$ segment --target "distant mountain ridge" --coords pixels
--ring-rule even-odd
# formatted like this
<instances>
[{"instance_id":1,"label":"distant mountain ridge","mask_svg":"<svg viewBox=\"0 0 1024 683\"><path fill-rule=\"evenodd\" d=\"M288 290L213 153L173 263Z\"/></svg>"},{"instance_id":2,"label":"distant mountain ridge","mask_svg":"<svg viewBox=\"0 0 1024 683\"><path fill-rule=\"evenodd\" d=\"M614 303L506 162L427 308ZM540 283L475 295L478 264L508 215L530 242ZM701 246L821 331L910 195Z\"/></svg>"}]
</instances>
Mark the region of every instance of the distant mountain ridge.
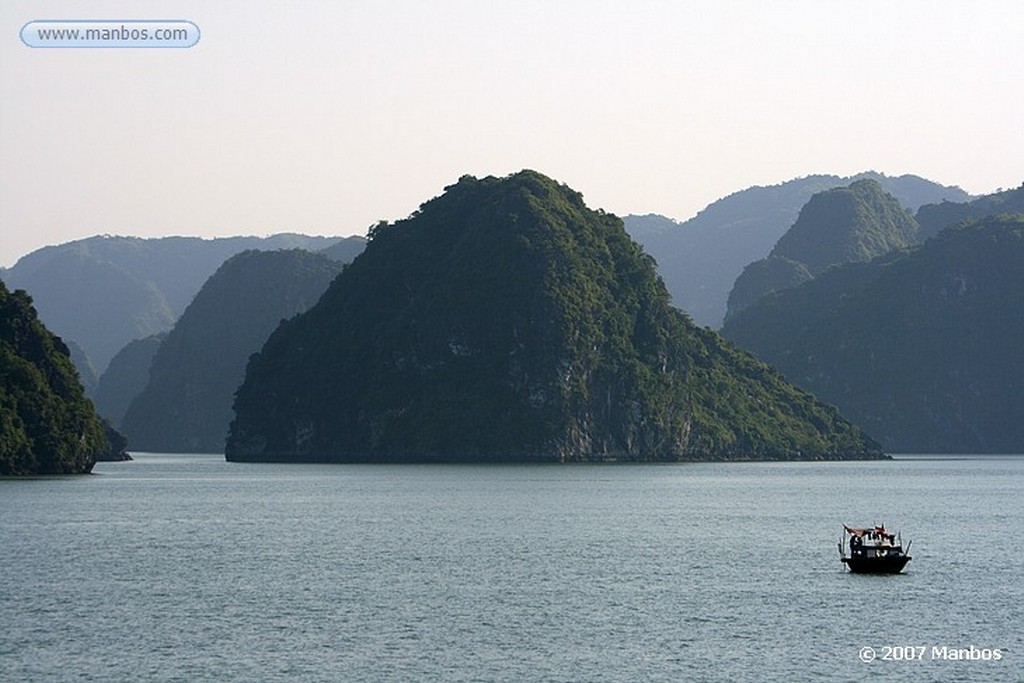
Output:
<instances>
[{"instance_id":1,"label":"distant mountain ridge","mask_svg":"<svg viewBox=\"0 0 1024 683\"><path fill-rule=\"evenodd\" d=\"M656 215L624 217L625 229L655 258L675 306L689 313L696 323L718 328L726 315L728 295L744 268L749 264L766 257L780 237L793 225L801 209L815 193L868 178L876 180L884 190L898 199L904 208L914 212L923 204L940 202L944 199L960 202L970 199L970 195L957 187L944 186L913 175L889 176L873 171L852 176L812 175L771 186L757 186L736 192L713 203L687 221L679 222Z\"/></svg>"},{"instance_id":2,"label":"distant mountain ridge","mask_svg":"<svg viewBox=\"0 0 1024 683\"><path fill-rule=\"evenodd\" d=\"M1002 213L1015 214L1024 213L1024 183L1017 188L982 196L968 202L945 201L921 206L917 213L916 219L921 227L923 238L934 236L943 229L957 223L975 220Z\"/></svg>"},{"instance_id":3,"label":"distant mountain ridge","mask_svg":"<svg viewBox=\"0 0 1024 683\"><path fill-rule=\"evenodd\" d=\"M270 237L238 237L211 239L188 237L147 238L99 236L40 249L21 258L4 276L11 286L27 290L34 300L41 318L51 330L79 345L101 375L111 358L130 341L169 330L207 278L230 256L248 249L265 250L299 248L315 251L345 243L358 253L364 244L363 238L320 237L281 233Z\"/></svg>"},{"instance_id":4,"label":"distant mountain ridge","mask_svg":"<svg viewBox=\"0 0 1024 683\"><path fill-rule=\"evenodd\" d=\"M120 428L124 416L132 402L146 387L153 358L168 333L161 333L130 342L116 354L99 380L93 398L97 412L112 423L115 428Z\"/></svg>"},{"instance_id":5,"label":"distant mountain ridge","mask_svg":"<svg viewBox=\"0 0 1024 683\"><path fill-rule=\"evenodd\" d=\"M322 254L297 249L274 251L246 251L231 257L209 278L179 320L155 350L148 372L148 383L130 403L120 424L133 449L166 452L223 452L230 420L233 395L243 378L249 356L259 350L272 331L282 321L313 306L344 265Z\"/></svg>"},{"instance_id":6,"label":"distant mountain ridge","mask_svg":"<svg viewBox=\"0 0 1024 683\"><path fill-rule=\"evenodd\" d=\"M1001 214L947 228L918 248L831 270L802 285L764 297L726 323L723 335L778 368L788 379L833 404L893 452L978 453L1024 453L1024 367L1021 363L1020 344L1024 331L1024 215Z\"/></svg>"},{"instance_id":7,"label":"distant mountain ridge","mask_svg":"<svg viewBox=\"0 0 1024 683\"><path fill-rule=\"evenodd\" d=\"M404 220L375 227L365 252L340 274L313 309L280 325L250 362L237 394L227 450L228 460L374 462L617 461L857 458L883 458L876 444L832 410L781 381L774 372L669 306L667 293L649 257L627 235L617 217L587 208L580 194L536 172L524 171L502 178L465 176Z\"/></svg>"},{"instance_id":8,"label":"distant mountain ridge","mask_svg":"<svg viewBox=\"0 0 1024 683\"><path fill-rule=\"evenodd\" d=\"M815 276L832 266L861 261L866 261L894 250L913 246L919 242L920 229L915 219L873 179L861 179L847 186L830 189L814 194L801 210L793 226L782 235L767 257L748 265L737 279L728 299L727 320L765 294L794 286Z\"/></svg>"}]
</instances>

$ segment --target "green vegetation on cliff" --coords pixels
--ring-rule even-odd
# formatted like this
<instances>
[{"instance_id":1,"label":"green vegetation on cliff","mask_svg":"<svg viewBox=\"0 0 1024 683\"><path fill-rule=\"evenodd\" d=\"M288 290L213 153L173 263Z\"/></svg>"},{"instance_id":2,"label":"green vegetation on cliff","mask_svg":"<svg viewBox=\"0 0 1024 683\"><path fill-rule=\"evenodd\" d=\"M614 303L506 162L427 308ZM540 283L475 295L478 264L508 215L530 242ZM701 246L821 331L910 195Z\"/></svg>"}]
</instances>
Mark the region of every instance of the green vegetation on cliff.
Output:
<instances>
[{"instance_id":1,"label":"green vegetation on cliff","mask_svg":"<svg viewBox=\"0 0 1024 683\"><path fill-rule=\"evenodd\" d=\"M66 345L39 321L31 299L24 291L9 291L4 283L0 281L0 475L89 473L99 456L105 455L111 448L104 425L97 417L90 402L85 396Z\"/></svg>"},{"instance_id":2,"label":"green vegetation on cliff","mask_svg":"<svg viewBox=\"0 0 1024 683\"><path fill-rule=\"evenodd\" d=\"M649 256L627 237L619 218L586 207L580 194L535 172L524 171L502 179L465 177L404 221L376 226L365 251L342 273L310 312L283 323L251 360L237 396L227 451L230 460L333 461L586 461L881 457L878 446L831 409L784 382L775 372L675 310Z\"/></svg>"},{"instance_id":3,"label":"green vegetation on cliff","mask_svg":"<svg viewBox=\"0 0 1024 683\"><path fill-rule=\"evenodd\" d=\"M248 356L259 350L279 322L313 306L335 276L341 271L343 264L324 255L300 250L243 252L227 260L206 283L155 352L151 362L146 386L131 402L120 425L133 449L168 452L223 452L234 392L242 381Z\"/></svg>"},{"instance_id":4,"label":"green vegetation on cliff","mask_svg":"<svg viewBox=\"0 0 1024 683\"><path fill-rule=\"evenodd\" d=\"M1020 343L1024 332L1024 216L1000 215L946 229L917 249L893 253L870 262L839 267L795 288L765 297L726 323L722 334L777 367L791 381L840 408L842 412L875 436L887 450L910 452L1021 452L1024 448L1024 367L1021 363Z\"/></svg>"}]
</instances>

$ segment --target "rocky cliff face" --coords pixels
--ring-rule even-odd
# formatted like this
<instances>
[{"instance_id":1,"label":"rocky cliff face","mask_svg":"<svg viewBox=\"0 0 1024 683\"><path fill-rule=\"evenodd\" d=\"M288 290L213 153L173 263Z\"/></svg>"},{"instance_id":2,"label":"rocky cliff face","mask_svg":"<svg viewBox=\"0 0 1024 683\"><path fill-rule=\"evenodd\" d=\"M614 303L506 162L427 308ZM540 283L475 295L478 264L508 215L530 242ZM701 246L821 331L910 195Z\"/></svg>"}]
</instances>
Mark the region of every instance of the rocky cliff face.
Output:
<instances>
[{"instance_id":1,"label":"rocky cliff face","mask_svg":"<svg viewBox=\"0 0 1024 683\"><path fill-rule=\"evenodd\" d=\"M651 259L627 236L619 218L587 208L579 194L537 173L525 171L506 178L463 178L406 220L375 227L366 251L344 271L310 312L282 324L250 362L237 396L227 451L227 459L262 461L575 461L859 457L880 457L878 446L828 408L783 382L773 371L673 310Z\"/></svg>"}]
</instances>

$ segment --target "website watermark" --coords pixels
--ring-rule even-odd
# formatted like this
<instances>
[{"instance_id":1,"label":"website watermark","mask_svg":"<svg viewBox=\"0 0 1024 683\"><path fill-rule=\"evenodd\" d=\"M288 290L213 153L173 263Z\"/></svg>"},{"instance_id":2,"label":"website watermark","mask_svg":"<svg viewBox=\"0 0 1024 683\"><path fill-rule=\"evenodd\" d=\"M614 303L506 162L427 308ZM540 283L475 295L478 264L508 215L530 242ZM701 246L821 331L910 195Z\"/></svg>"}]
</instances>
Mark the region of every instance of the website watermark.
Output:
<instances>
[{"instance_id":1,"label":"website watermark","mask_svg":"<svg viewBox=\"0 0 1024 683\"><path fill-rule=\"evenodd\" d=\"M867 664L875 661L898 662L937 661L999 662L1004 659L1005 653L1001 648L979 647L972 644L967 646L939 645L899 645L865 646L858 649L858 658Z\"/></svg>"},{"instance_id":2,"label":"website watermark","mask_svg":"<svg viewBox=\"0 0 1024 683\"><path fill-rule=\"evenodd\" d=\"M24 25L20 32L21 41L27 46L34 48L190 48L199 41L200 31L198 25L186 20L35 20Z\"/></svg>"}]
</instances>

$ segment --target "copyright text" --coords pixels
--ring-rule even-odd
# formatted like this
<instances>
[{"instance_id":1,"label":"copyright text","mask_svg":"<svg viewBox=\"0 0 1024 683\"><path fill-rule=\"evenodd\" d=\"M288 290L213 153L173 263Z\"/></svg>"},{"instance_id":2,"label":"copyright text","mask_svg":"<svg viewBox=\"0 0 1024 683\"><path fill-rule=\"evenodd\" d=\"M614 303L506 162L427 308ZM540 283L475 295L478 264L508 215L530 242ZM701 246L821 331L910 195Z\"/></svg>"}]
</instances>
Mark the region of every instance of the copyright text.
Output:
<instances>
[{"instance_id":1,"label":"copyright text","mask_svg":"<svg viewBox=\"0 0 1024 683\"><path fill-rule=\"evenodd\" d=\"M874 647L866 646L859 649L858 656L860 660L867 663L877 660L886 661L977 661L993 662L1003 660L1004 654L1001 649L975 646L962 647L946 646L906 645L888 646Z\"/></svg>"}]
</instances>

